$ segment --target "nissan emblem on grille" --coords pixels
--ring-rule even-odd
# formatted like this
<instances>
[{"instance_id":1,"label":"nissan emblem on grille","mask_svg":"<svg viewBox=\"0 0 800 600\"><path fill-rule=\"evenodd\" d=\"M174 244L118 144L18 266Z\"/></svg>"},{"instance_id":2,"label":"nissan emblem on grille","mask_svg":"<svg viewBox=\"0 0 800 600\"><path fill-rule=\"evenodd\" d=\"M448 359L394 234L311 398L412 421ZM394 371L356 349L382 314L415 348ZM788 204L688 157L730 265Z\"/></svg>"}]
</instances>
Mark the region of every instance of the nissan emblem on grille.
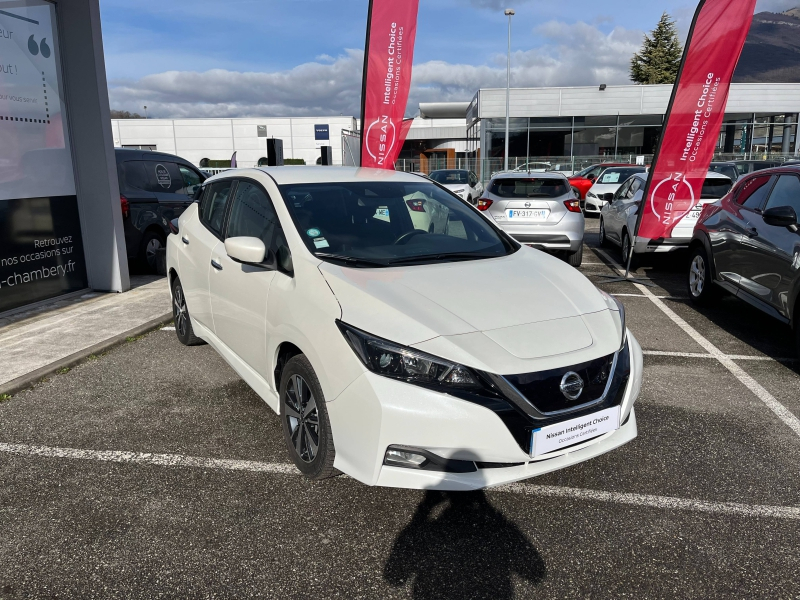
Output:
<instances>
[{"instance_id":1,"label":"nissan emblem on grille","mask_svg":"<svg viewBox=\"0 0 800 600\"><path fill-rule=\"evenodd\" d=\"M530 208L531 204L530 202L526 202L525 205L526 208Z\"/></svg>"},{"instance_id":2,"label":"nissan emblem on grille","mask_svg":"<svg viewBox=\"0 0 800 600\"><path fill-rule=\"evenodd\" d=\"M578 400L584 389L584 382L578 373L571 371L564 375L561 381L560 389L563 394L568 400L573 401Z\"/></svg>"}]
</instances>

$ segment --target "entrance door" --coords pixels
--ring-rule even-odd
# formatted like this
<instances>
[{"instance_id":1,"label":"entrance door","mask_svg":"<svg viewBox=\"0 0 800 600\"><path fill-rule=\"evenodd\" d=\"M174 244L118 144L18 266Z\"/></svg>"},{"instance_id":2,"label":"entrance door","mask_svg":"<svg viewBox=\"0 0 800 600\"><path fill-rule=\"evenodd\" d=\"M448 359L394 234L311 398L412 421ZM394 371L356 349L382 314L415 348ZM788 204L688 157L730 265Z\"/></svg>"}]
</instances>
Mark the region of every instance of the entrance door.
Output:
<instances>
[{"instance_id":1,"label":"entrance door","mask_svg":"<svg viewBox=\"0 0 800 600\"><path fill-rule=\"evenodd\" d=\"M236 262L226 254L224 244L219 242L212 253L213 266L210 276L210 293L216 336L255 371L270 382L266 352L267 340L266 314L270 287L277 271ZM276 254L280 245L285 244L282 229L270 198L262 186L254 181L244 179L239 181L231 207L226 239L234 237L256 237L263 241L268 253Z\"/></svg>"}]
</instances>

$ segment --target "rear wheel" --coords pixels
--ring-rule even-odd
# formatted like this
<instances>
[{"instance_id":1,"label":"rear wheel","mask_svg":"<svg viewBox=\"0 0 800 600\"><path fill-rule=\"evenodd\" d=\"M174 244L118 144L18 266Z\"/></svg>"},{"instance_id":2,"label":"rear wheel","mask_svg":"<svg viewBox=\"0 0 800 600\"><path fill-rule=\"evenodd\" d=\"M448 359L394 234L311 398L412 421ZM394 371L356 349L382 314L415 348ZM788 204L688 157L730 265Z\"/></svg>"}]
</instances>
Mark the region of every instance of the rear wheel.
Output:
<instances>
[{"instance_id":1,"label":"rear wheel","mask_svg":"<svg viewBox=\"0 0 800 600\"><path fill-rule=\"evenodd\" d=\"M144 233L140 247L139 260L143 267L151 273L157 273L158 261L158 253L165 248L165 242L162 234L152 230L149 230Z\"/></svg>"},{"instance_id":2,"label":"rear wheel","mask_svg":"<svg viewBox=\"0 0 800 600\"><path fill-rule=\"evenodd\" d=\"M712 279L709 260L705 248L701 246L697 246L691 250L690 256L689 271L687 281L689 296L692 302L701 306L707 306L711 304L719 298L719 288L713 284Z\"/></svg>"},{"instance_id":3,"label":"rear wheel","mask_svg":"<svg viewBox=\"0 0 800 600\"><path fill-rule=\"evenodd\" d=\"M173 315L176 333L179 340L183 345L190 346L203 345L204 341L194 335L185 297L180 279L176 277L172 285L173 309Z\"/></svg>"},{"instance_id":4,"label":"rear wheel","mask_svg":"<svg viewBox=\"0 0 800 600\"><path fill-rule=\"evenodd\" d=\"M580 267L582 262L583 250L583 246L581 245L578 251L567 255L567 261L569 265L576 268Z\"/></svg>"},{"instance_id":5,"label":"rear wheel","mask_svg":"<svg viewBox=\"0 0 800 600\"><path fill-rule=\"evenodd\" d=\"M338 474L333 465L335 457L335 449L324 396L316 375L308 359L303 354L292 357L286 364L282 372L280 388L280 412L285 441L290 455L297 468L307 477L314 480L324 479Z\"/></svg>"},{"instance_id":6,"label":"rear wheel","mask_svg":"<svg viewBox=\"0 0 800 600\"><path fill-rule=\"evenodd\" d=\"M631 238L626 230L623 235L621 250L622 256L623 266L629 266L631 270L635 270L637 265L637 259L632 247Z\"/></svg>"}]
</instances>

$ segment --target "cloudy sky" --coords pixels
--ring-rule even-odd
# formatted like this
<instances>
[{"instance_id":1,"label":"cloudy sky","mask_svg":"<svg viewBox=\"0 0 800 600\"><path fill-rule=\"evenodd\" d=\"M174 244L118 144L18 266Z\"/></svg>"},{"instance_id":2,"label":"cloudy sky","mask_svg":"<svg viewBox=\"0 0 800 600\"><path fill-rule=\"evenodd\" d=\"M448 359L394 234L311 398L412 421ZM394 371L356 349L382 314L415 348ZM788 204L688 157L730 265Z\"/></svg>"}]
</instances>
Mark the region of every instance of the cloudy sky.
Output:
<instances>
[{"instance_id":1,"label":"cloudy sky","mask_svg":"<svg viewBox=\"0 0 800 600\"><path fill-rule=\"evenodd\" d=\"M358 114L367 0L113 0L100 0L111 107L141 113L145 104L151 117L204 117L334 115ZM652 30L664 10L673 15L684 37L697 4L682 0L421 0L409 116L416 114L419 101L470 101L479 87L505 87L506 19L503 8L514 8L512 47L512 86L553 86L628 83L629 57L639 48L644 32ZM757 11L782 11L800 4L800 0L759 0Z\"/></svg>"}]
</instances>

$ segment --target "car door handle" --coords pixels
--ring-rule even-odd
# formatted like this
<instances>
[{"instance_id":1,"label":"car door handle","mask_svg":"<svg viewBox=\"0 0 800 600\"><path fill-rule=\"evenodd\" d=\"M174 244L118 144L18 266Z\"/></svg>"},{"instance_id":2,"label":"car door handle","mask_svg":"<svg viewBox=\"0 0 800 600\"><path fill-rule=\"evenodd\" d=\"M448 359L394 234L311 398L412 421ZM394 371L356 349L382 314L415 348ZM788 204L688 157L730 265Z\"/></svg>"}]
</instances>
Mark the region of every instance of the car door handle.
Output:
<instances>
[{"instance_id":1,"label":"car door handle","mask_svg":"<svg viewBox=\"0 0 800 600\"><path fill-rule=\"evenodd\" d=\"M750 227L745 229L745 234L749 237L757 237L758 233L757 229L753 227Z\"/></svg>"},{"instance_id":2,"label":"car door handle","mask_svg":"<svg viewBox=\"0 0 800 600\"><path fill-rule=\"evenodd\" d=\"M223 269L222 265L218 262L216 260L212 259L211 262L211 266L215 269L219 271L223 270Z\"/></svg>"},{"instance_id":3,"label":"car door handle","mask_svg":"<svg viewBox=\"0 0 800 600\"><path fill-rule=\"evenodd\" d=\"M182 239L182 241L185 245L189 245L189 239L186 237L184 236L180 239Z\"/></svg>"}]
</instances>

